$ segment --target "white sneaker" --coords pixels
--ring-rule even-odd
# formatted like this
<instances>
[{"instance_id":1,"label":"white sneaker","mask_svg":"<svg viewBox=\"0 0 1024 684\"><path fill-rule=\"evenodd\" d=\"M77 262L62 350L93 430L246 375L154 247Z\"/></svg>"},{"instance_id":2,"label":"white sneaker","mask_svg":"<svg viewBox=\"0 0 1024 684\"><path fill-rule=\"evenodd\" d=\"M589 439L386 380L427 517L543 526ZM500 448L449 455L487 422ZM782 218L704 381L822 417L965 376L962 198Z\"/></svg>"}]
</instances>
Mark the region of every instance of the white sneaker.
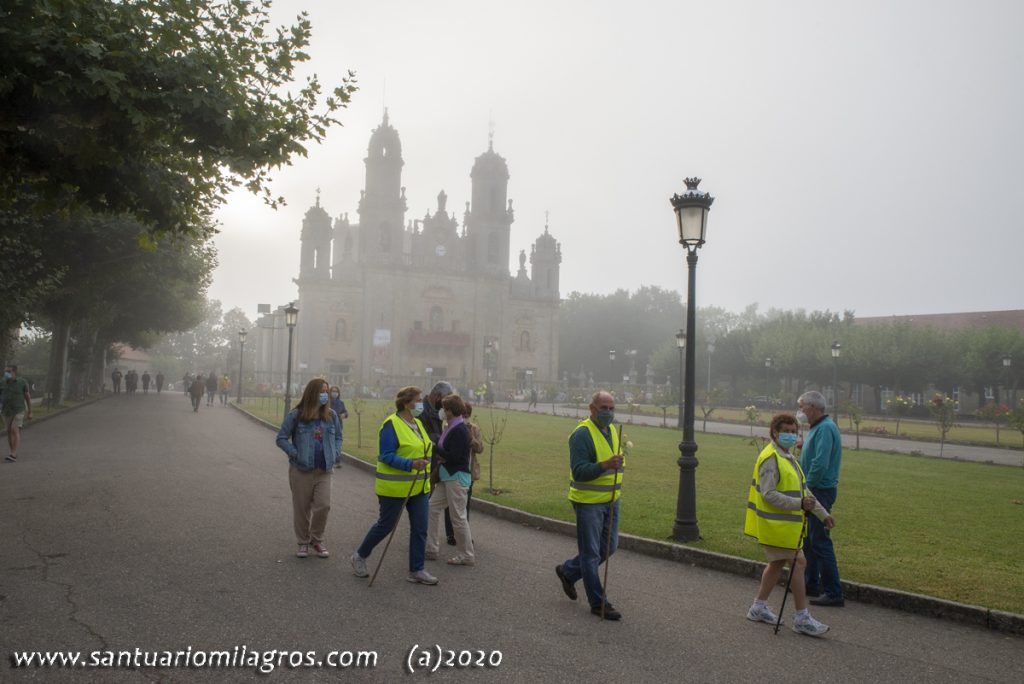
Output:
<instances>
[{"instance_id":1,"label":"white sneaker","mask_svg":"<svg viewBox=\"0 0 1024 684\"><path fill-rule=\"evenodd\" d=\"M764 622L773 625L778 623L778 616L766 605L753 604L748 611L746 616L748 620Z\"/></svg>"},{"instance_id":2,"label":"white sneaker","mask_svg":"<svg viewBox=\"0 0 1024 684\"><path fill-rule=\"evenodd\" d=\"M366 565L366 559L359 557L358 552L354 552L350 558L351 564L353 569L354 575L361 578L365 578L369 576Z\"/></svg>"},{"instance_id":3,"label":"white sneaker","mask_svg":"<svg viewBox=\"0 0 1024 684\"><path fill-rule=\"evenodd\" d=\"M808 616L807 618L801 619L794 619L794 623L792 628L795 632L815 637L820 637L830 630L828 626L816 620L812 617Z\"/></svg>"},{"instance_id":4,"label":"white sneaker","mask_svg":"<svg viewBox=\"0 0 1024 684\"><path fill-rule=\"evenodd\" d=\"M419 583L429 585L436 585L440 581L435 577L424 570L421 570L410 574L406 578L408 582L415 583Z\"/></svg>"}]
</instances>

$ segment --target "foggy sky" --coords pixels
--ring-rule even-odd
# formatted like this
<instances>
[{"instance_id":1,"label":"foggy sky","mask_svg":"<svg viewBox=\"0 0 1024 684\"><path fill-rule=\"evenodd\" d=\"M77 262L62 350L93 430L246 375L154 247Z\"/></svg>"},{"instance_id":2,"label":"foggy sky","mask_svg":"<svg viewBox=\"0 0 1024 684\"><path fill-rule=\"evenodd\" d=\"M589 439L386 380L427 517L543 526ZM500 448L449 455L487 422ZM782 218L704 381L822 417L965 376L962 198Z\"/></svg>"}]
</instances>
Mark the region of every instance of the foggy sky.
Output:
<instances>
[{"instance_id":1,"label":"foggy sky","mask_svg":"<svg viewBox=\"0 0 1024 684\"><path fill-rule=\"evenodd\" d=\"M278 24L307 9L314 29L309 70L334 85L348 69L356 70L360 88L324 143L276 174L273 190L290 204L275 212L241 191L220 211L219 262L209 295L254 317L257 303L282 304L296 298L301 220L321 187L321 204L333 216L356 213L370 131L380 123L385 104L401 138L410 220L436 210L436 194L444 188L460 225L474 158L487 149L489 121L494 120L494 149L508 161L514 210L510 268L543 230L547 210L551 234L562 244L561 292L607 293L651 284L683 292L686 268L669 200L692 175L716 198L697 270L697 304L737 311L756 301L762 308L853 310L861 316L1021 308L1022 192L1024 185L1024 40L1024 2L906 0L877 2L707 1L624 2L451 0L434 2L277 0L273 12Z\"/></svg>"}]
</instances>

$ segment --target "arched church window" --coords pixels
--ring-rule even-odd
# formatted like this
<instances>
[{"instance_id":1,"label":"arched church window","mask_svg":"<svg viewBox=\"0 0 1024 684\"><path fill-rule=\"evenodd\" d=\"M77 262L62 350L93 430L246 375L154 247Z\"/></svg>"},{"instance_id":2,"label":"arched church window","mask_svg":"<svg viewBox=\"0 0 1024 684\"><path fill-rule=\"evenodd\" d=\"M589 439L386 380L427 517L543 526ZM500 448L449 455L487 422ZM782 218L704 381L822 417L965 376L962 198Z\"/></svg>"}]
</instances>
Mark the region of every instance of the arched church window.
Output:
<instances>
[{"instance_id":1,"label":"arched church window","mask_svg":"<svg viewBox=\"0 0 1024 684\"><path fill-rule=\"evenodd\" d=\"M431 331L443 331L443 313L440 306L433 306L430 311L429 326Z\"/></svg>"},{"instance_id":2,"label":"arched church window","mask_svg":"<svg viewBox=\"0 0 1024 684\"><path fill-rule=\"evenodd\" d=\"M530 333L527 331L523 331L520 336L520 351L531 351L530 344Z\"/></svg>"}]
</instances>

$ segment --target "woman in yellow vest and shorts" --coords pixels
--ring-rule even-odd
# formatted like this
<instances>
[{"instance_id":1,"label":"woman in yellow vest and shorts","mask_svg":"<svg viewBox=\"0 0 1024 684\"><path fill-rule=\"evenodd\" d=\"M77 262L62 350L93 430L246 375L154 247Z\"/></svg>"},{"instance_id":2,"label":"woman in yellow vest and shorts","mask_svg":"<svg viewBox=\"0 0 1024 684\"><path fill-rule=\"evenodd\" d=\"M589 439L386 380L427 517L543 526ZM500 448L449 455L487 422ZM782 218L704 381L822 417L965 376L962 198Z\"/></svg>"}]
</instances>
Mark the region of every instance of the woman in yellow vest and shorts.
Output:
<instances>
[{"instance_id":1,"label":"woman in yellow vest and shorts","mask_svg":"<svg viewBox=\"0 0 1024 684\"><path fill-rule=\"evenodd\" d=\"M790 452L798 442L798 422L792 414L778 414L771 420L769 431L771 442L760 452L754 468L747 505L744 533L759 540L769 562L762 575L757 595L747 614L749 620L777 624L778 616L766 605L772 589L777 585L784 567L796 560L796 568L790 568L792 592L796 609L793 631L811 636L822 636L830 628L811 617L807 609L804 574L806 562L801 548L806 531L804 518L805 512L813 513L829 530L835 525L832 516L809 492L799 462Z\"/></svg>"}]
</instances>

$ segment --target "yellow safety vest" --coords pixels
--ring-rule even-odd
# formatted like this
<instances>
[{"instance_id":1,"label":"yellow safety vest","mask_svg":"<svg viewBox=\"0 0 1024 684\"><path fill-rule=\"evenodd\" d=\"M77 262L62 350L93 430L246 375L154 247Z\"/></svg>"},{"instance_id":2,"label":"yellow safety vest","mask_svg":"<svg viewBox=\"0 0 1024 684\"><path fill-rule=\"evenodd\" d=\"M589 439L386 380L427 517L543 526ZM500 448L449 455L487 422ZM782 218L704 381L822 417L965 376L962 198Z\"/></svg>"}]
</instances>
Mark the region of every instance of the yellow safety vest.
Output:
<instances>
[{"instance_id":1,"label":"yellow safety vest","mask_svg":"<svg viewBox=\"0 0 1024 684\"><path fill-rule=\"evenodd\" d=\"M804 515L802 510L789 510L777 508L767 503L762 496L760 488L760 467L767 458L776 458L779 472L779 481L776 488L782 494L793 497L802 497L809 494L804 481L804 475L798 462L789 460L785 456L777 455L774 445L770 443L761 452L755 464L748 499L744 529L744 534L757 538L760 543L781 548L797 549L800 543L803 529Z\"/></svg>"},{"instance_id":2,"label":"yellow safety vest","mask_svg":"<svg viewBox=\"0 0 1024 684\"><path fill-rule=\"evenodd\" d=\"M404 498L411 493L412 496L431 492L429 479L430 467L429 462L424 471L409 471L393 468L378 458L376 469L375 491L377 495L400 498ZM392 414L382 424L377 437L387 424L391 423L398 439L397 455L409 459L430 458L432 444L423 425L418 418L414 419L419 430L419 436L396 414ZM412 485L414 479L418 481L416 485Z\"/></svg>"},{"instance_id":3,"label":"yellow safety vest","mask_svg":"<svg viewBox=\"0 0 1024 684\"><path fill-rule=\"evenodd\" d=\"M595 479L585 482L578 482L573 480L570 467L569 500L574 502L591 504L604 503L618 499L621 495L622 475L622 470L608 470ZM587 429L596 450L596 459L598 463L608 460L619 452L619 440L617 432L614 428L610 428L612 443L610 447L608 441L591 419L587 419L579 423L572 434L581 429Z\"/></svg>"}]
</instances>

